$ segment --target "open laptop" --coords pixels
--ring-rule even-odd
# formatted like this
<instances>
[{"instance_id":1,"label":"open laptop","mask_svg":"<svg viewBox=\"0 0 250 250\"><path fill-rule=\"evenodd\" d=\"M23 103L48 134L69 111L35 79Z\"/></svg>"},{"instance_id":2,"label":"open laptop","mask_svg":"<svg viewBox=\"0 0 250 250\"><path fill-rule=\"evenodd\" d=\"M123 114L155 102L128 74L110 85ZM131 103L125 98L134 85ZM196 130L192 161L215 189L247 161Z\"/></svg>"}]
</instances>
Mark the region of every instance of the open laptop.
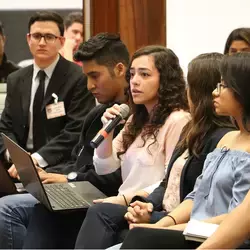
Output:
<instances>
[{"instance_id":1,"label":"open laptop","mask_svg":"<svg viewBox=\"0 0 250 250\"><path fill-rule=\"evenodd\" d=\"M10 176L8 172L0 162L0 197L7 195L15 194L20 193L26 192L25 191L25 189L23 187L22 183L14 183L12 178Z\"/></svg>"},{"instance_id":2,"label":"open laptop","mask_svg":"<svg viewBox=\"0 0 250 250\"><path fill-rule=\"evenodd\" d=\"M106 196L94 186L90 183L85 181L79 182L62 183L46 184L42 184L37 172L36 168L29 153L27 152L3 133L1 133L6 147L9 151L12 160L15 165L21 181L25 189L51 211L60 211L81 209L85 209L92 205L94 199L105 198Z\"/></svg>"}]
</instances>

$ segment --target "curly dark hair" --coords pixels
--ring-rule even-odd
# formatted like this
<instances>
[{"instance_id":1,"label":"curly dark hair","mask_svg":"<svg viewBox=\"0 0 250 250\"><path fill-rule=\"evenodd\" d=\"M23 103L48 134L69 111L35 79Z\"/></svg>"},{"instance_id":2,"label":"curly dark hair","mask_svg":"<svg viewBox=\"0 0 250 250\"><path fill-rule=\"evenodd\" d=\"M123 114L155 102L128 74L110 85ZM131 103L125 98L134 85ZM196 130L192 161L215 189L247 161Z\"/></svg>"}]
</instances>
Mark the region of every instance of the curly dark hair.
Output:
<instances>
[{"instance_id":1,"label":"curly dark hair","mask_svg":"<svg viewBox=\"0 0 250 250\"><path fill-rule=\"evenodd\" d=\"M197 158L205 144L204 139L206 135L214 131L215 129L224 127L233 127L229 117L218 116L215 112L213 104L212 92L216 87L217 83L221 81L220 69L220 65L223 55L219 53L206 53L198 56L191 61L188 66L188 73L187 77L188 85L188 95L191 102L191 113L192 119L187 123L182 132L181 137L182 138L176 147L180 147L184 152L187 148L190 155L195 155Z\"/></svg>"},{"instance_id":2,"label":"curly dark hair","mask_svg":"<svg viewBox=\"0 0 250 250\"><path fill-rule=\"evenodd\" d=\"M118 152L118 158L122 153L123 155L141 132L143 143L142 147L145 145L146 141L149 137L153 137L154 141L149 146L149 147L157 141L157 137L159 130L164 124L169 115L176 110L187 110L188 108L185 87L185 81L183 76L183 72L180 66L178 58L173 51L162 46L153 45L144 47L136 51L132 57L130 64L127 71L126 78L129 83L130 79L130 70L133 60L139 57L147 55L153 57L156 69L159 71L160 79L158 93L158 103L152 110L150 114L148 112L146 108L143 104L134 104L130 89L130 87L128 90L130 98L130 104L133 115L132 118L123 134L123 148L122 152Z\"/></svg>"}]
</instances>

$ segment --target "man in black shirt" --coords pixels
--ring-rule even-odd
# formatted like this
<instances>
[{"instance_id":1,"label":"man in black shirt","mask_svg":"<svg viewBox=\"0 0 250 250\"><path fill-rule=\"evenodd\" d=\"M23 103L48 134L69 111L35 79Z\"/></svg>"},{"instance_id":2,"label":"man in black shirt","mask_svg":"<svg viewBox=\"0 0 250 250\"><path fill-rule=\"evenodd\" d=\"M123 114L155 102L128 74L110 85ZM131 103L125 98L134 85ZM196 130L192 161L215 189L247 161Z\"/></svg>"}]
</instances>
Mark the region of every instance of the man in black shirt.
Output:
<instances>
[{"instance_id":1,"label":"man in black shirt","mask_svg":"<svg viewBox=\"0 0 250 250\"><path fill-rule=\"evenodd\" d=\"M95 171L93 165L93 149L90 145L90 142L97 133L102 127L101 117L107 108L111 106L115 103L123 103L128 98L124 95L127 84L125 77L126 70L129 60L129 55L126 46L123 44L118 35L103 33L89 39L90 40L80 45L78 52L75 55L75 60L83 62L83 71L86 75L88 80L88 89L96 98L100 104L89 113L84 122L79 142L72 151L71 157L71 161L51 168L46 169L46 172L41 170L39 173L41 180L45 183L54 183L72 181L89 181L108 196L115 195L121 183L120 174L116 175L108 175L107 179L103 176L99 176ZM122 126L117 126L114 135L117 135ZM71 173L74 172L73 179ZM107 184L112 183L112 185Z\"/></svg>"},{"instance_id":2,"label":"man in black shirt","mask_svg":"<svg viewBox=\"0 0 250 250\"><path fill-rule=\"evenodd\" d=\"M2 24L0 20L0 84L2 83L6 83L7 78L9 74L19 69L19 67L12 62L8 60L7 59L6 55L4 52L4 47L6 39L4 32L3 24Z\"/></svg>"}]
</instances>

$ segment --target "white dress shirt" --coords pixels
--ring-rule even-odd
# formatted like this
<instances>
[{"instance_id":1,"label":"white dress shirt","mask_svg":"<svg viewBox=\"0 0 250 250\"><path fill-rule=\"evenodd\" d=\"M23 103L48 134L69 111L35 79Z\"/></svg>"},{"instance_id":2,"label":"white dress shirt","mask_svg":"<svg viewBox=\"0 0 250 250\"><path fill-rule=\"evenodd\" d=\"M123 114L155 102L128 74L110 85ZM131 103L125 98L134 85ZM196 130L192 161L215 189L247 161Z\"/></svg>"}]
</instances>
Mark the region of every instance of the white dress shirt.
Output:
<instances>
[{"instance_id":1,"label":"white dress shirt","mask_svg":"<svg viewBox=\"0 0 250 250\"><path fill-rule=\"evenodd\" d=\"M37 75L40 70L42 70L46 73L45 82L45 89L44 93L45 95L50 80L52 76L54 70L58 62L60 57L58 56L56 59L51 65L44 69L39 68L34 61L33 68L33 73L31 91L31 95L29 111L29 131L26 146L27 149L33 149L33 106L35 94L38 88L39 84L39 79ZM42 156L35 152L35 153L32 154L32 157L36 159L40 167L46 167L48 164Z\"/></svg>"}]
</instances>

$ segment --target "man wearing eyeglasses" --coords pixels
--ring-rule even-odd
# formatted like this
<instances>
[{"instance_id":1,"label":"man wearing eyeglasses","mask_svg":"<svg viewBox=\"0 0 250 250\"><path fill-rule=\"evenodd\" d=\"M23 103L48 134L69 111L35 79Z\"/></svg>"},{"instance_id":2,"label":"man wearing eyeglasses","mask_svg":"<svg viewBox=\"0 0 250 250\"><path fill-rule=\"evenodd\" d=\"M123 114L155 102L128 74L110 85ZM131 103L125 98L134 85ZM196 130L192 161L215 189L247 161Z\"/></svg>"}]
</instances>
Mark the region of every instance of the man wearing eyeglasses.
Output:
<instances>
[{"instance_id":1,"label":"man wearing eyeglasses","mask_svg":"<svg viewBox=\"0 0 250 250\"><path fill-rule=\"evenodd\" d=\"M7 91L6 104L0 122L0 131L9 136L21 146L31 153L34 163L39 167L43 168L60 164L60 163L69 159L73 147L78 141L83 121L87 113L94 107L95 103L94 98L87 89L86 78L83 74L81 68L73 63L65 59L59 55L59 50L64 46L65 38L63 37L64 29L63 19L57 13L51 12L38 12L31 17L29 23L29 32L27 35L27 41L32 55L34 59L34 64L20 70L11 74L7 81ZM11 160L7 151L4 146L2 138L0 138L0 154L1 160L11 164ZM14 165L9 168L9 172L12 177L17 177L17 173Z\"/></svg>"}]
</instances>

